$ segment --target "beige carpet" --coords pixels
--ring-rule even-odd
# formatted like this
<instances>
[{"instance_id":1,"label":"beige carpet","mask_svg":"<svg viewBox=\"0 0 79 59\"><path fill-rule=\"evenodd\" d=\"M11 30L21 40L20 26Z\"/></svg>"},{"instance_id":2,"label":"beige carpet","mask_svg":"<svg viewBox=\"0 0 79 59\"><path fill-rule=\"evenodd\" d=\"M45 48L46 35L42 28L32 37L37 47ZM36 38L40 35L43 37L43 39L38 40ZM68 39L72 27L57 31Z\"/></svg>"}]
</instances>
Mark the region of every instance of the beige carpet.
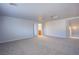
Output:
<instances>
[{"instance_id":1,"label":"beige carpet","mask_svg":"<svg viewBox=\"0 0 79 59\"><path fill-rule=\"evenodd\" d=\"M79 40L77 39L66 39L51 37L53 38L49 37L45 37L41 38L34 37L36 38L28 39L18 40L16 41L5 43L0 44L0 55L74 55L77 54L75 55L79 54Z\"/></svg>"}]
</instances>

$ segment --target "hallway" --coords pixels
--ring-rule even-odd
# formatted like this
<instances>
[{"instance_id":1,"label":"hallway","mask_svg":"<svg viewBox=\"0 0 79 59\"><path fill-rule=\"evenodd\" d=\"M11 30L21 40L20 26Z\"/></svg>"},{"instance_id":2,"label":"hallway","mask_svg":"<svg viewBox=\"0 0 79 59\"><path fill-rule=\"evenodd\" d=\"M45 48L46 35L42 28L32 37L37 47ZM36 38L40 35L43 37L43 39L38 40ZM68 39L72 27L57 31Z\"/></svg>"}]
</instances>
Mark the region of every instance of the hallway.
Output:
<instances>
[{"instance_id":1,"label":"hallway","mask_svg":"<svg viewBox=\"0 0 79 59\"><path fill-rule=\"evenodd\" d=\"M66 39L62 38L50 37L44 37L40 38L34 37L34 38L19 40L5 43L0 43L0 54L3 55L7 54L10 55L71 55L75 54L75 55L79 54L79 40L75 39Z\"/></svg>"}]
</instances>

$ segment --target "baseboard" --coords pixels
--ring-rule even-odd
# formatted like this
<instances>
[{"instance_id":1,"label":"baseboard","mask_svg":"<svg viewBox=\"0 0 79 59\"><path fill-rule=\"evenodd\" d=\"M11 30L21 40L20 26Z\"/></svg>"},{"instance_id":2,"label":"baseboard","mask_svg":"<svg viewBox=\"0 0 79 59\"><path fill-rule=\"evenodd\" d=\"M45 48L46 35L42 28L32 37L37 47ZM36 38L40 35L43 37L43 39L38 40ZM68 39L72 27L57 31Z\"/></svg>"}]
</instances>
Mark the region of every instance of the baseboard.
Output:
<instances>
[{"instance_id":1,"label":"baseboard","mask_svg":"<svg viewBox=\"0 0 79 59\"><path fill-rule=\"evenodd\" d=\"M19 40L28 39L34 38L34 36L30 37L26 37L22 38L24 37L21 38L9 40L0 42L0 45L2 43L6 43L15 41Z\"/></svg>"},{"instance_id":2,"label":"baseboard","mask_svg":"<svg viewBox=\"0 0 79 59\"><path fill-rule=\"evenodd\" d=\"M45 36L49 37L53 38L51 37L55 38L66 39L70 39L66 37L64 37L54 36L46 35Z\"/></svg>"},{"instance_id":3,"label":"baseboard","mask_svg":"<svg viewBox=\"0 0 79 59\"><path fill-rule=\"evenodd\" d=\"M44 35L48 37L55 38L66 39L79 39L79 37L62 37L56 36Z\"/></svg>"},{"instance_id":4,"label":"baseboard","mask_svg":"<svg viewBox=\"0 0 79 59\"><path fill-rule=\"evenodd\" d=\"M70 37L70 39L79 39L79 37Z\"/></svg>"}]
</instances>

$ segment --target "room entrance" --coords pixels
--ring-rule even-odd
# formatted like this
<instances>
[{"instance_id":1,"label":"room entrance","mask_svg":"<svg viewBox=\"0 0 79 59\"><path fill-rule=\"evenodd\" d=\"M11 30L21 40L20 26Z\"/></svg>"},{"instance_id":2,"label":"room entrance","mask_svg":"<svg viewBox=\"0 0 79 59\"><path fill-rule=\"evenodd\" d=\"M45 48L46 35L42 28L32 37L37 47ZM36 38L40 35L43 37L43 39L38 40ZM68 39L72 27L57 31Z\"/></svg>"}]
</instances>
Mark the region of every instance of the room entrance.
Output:
<instances>
[{"instance_id":1,"label":"room entrance","mask_svg":"<svg viewBox=\"0 0 79 59\"><path fill-rule=\"evenodd\" d=\"M37 31L38 35L37 33L38 37L42 37L43 36L43 32L42 25L40 22L38 25L38 33Z\"/></svg>"},{"instance_id":2,"label":"room entrance","mask_svg":"<svg viewBox=\"0 0 79 59\"><path fill-rule=\"evenodd\" d=\"M69 21L69 28L70 38L78 38L79 40L79 20L77 19L75 20L73 20Z\"/></svg>"}]
</instances>

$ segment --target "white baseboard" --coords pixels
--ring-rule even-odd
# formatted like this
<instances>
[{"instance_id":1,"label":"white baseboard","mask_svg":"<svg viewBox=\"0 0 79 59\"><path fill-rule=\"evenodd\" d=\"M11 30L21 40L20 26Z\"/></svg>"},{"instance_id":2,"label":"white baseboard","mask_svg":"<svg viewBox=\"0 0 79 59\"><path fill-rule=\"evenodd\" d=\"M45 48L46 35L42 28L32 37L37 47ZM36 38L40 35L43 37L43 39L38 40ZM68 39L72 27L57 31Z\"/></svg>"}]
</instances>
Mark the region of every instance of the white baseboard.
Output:
<instances>
[{"instance_id":1,"label":"white baseboard","mask_svg":"<svg viewBox=\"0 0 79 59\"><path fill-rule=\"evenodd\" d=\"M60 38L67 39L67 37L59 36L54 36L46 35L44 36L53 37Z\"/></svg>"},{"instance_id":2,"label":"white baseboard","mask_svg":"<svg viewBox=\"0 0 79 59\"><path fill-rule=\"evenodd\" d=\"M79 39L79 37L70 37L70 39Z\"/></svg>"}]
</instances>

